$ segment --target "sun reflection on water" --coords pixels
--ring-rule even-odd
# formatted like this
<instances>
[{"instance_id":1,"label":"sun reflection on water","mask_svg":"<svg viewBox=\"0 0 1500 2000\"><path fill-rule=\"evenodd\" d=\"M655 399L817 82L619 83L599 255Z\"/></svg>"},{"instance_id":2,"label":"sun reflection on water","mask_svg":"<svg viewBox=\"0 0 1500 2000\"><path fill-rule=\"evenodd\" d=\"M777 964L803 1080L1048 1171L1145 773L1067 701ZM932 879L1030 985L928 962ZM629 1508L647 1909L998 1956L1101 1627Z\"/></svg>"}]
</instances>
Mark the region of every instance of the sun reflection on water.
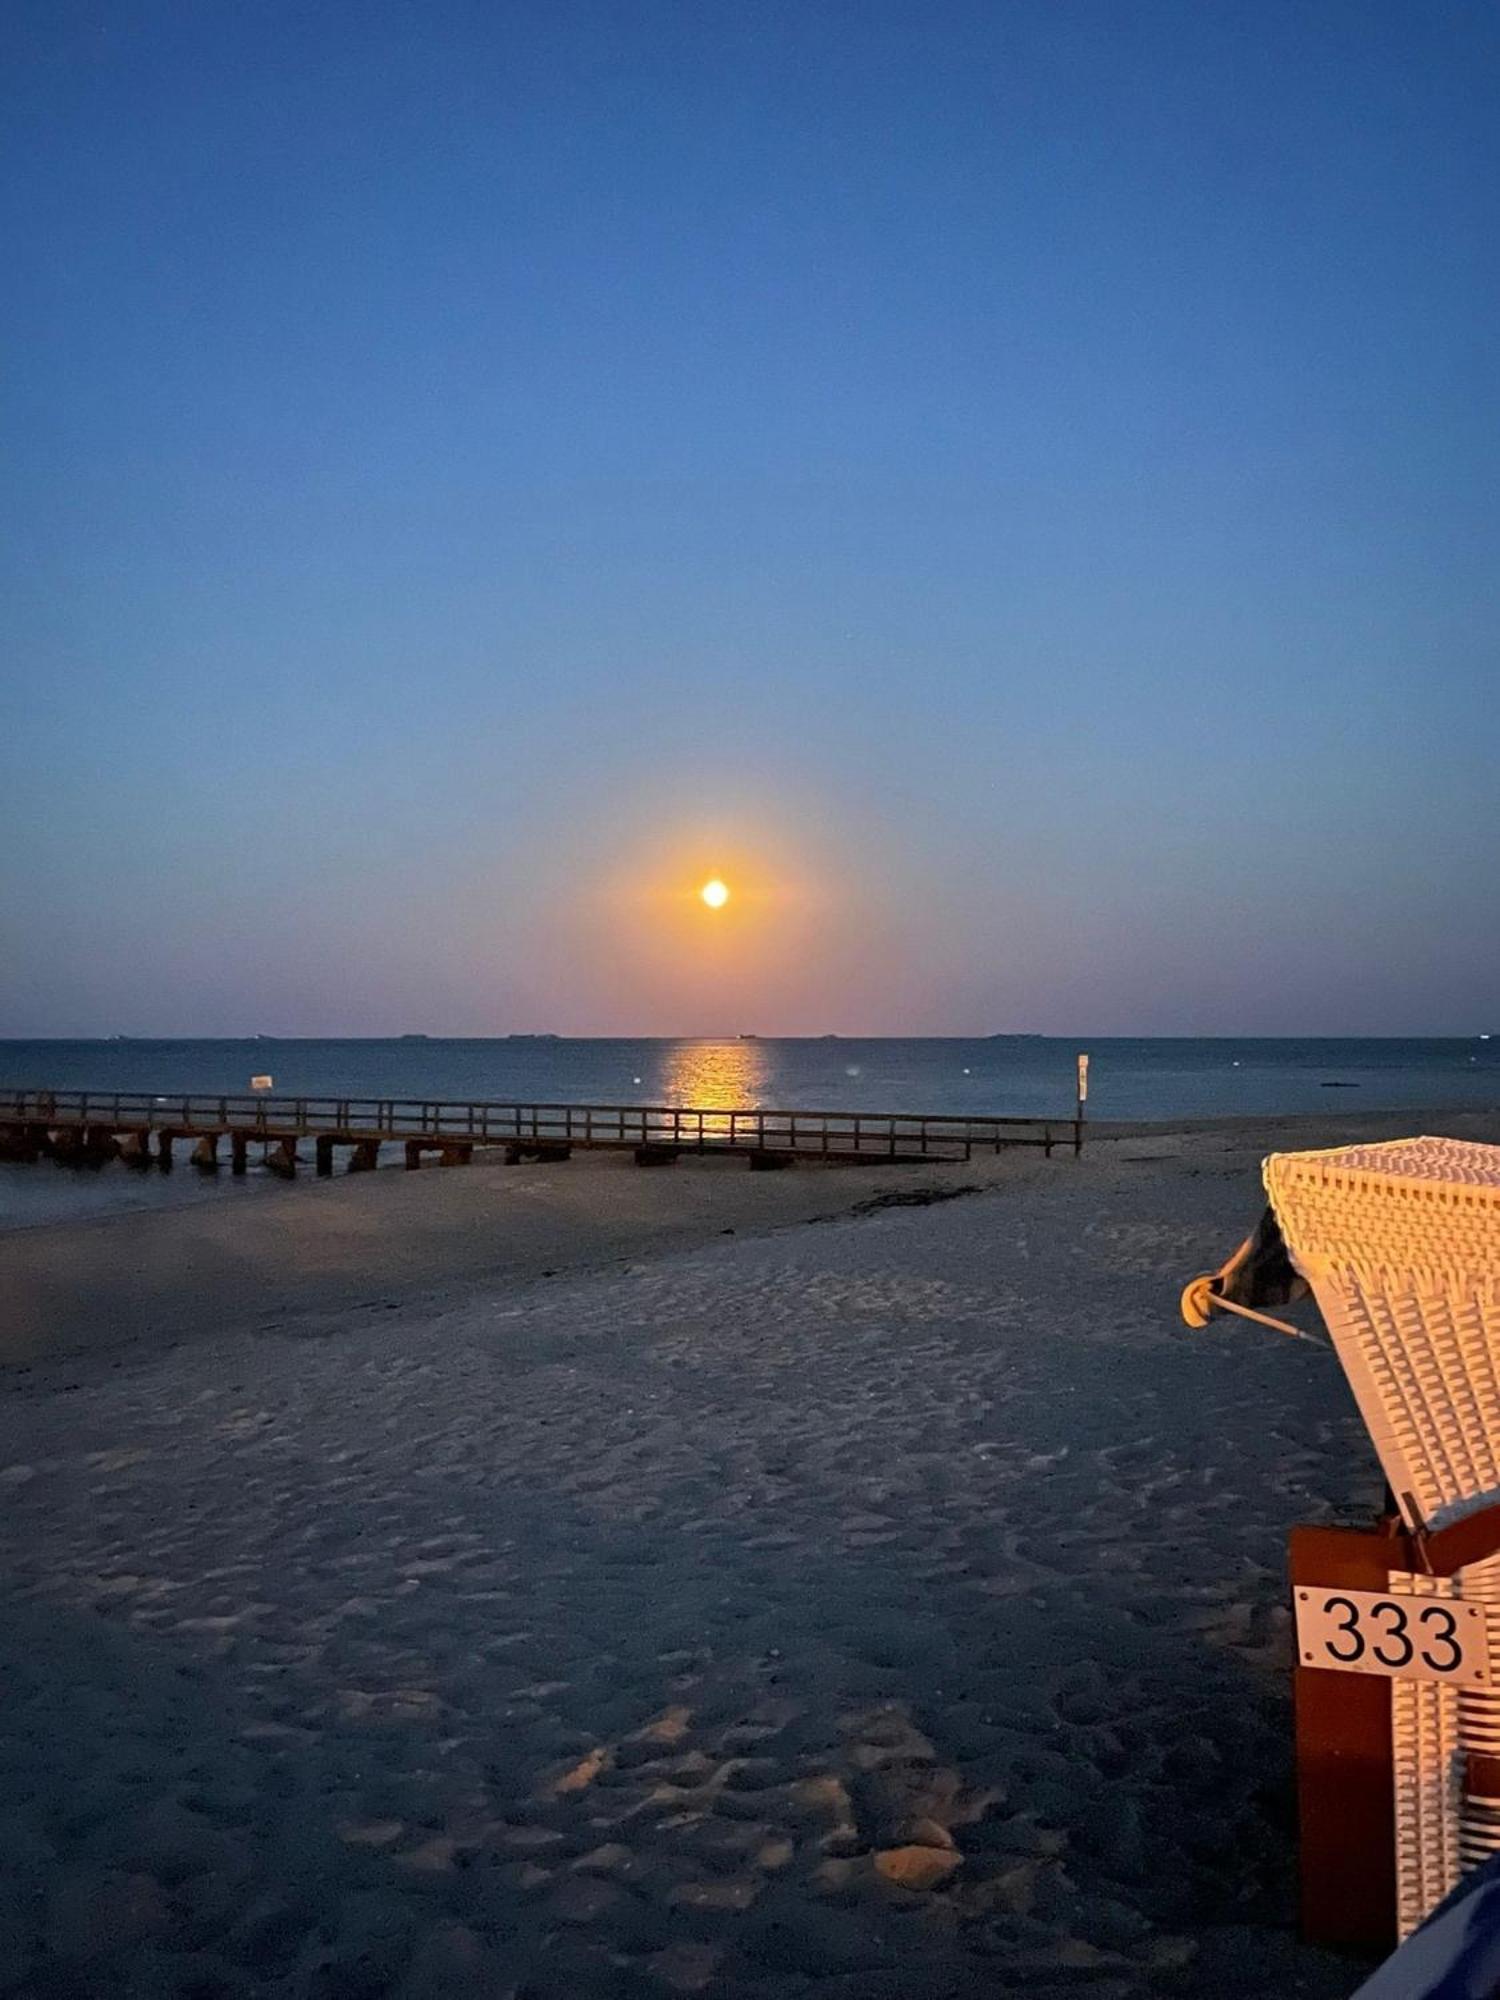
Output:
<instances>
[{"instance_id":1,"label":"sun reflection on water","mask_svg":"<svg viewBox=\"0 0 1500 2000\"><path fill-rule=\"evenodd\" d=\"M679 1043L671 1051L664 1078L664 1103L718 1112L759 1107L769 1068L760 1045L752 1040L727 1041Z\"/></svg>"}]
</instances>

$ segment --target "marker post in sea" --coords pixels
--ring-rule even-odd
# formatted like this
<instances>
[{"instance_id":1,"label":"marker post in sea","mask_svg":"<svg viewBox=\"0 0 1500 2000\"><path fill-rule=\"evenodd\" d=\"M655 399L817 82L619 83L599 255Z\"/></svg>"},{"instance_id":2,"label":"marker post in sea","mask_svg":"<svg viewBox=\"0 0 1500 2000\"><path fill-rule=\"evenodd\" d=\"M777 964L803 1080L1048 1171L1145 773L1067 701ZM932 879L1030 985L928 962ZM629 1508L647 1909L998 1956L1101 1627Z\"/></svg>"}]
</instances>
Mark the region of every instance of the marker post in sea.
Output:
<instances>
[{"instance_id":1,"label":"marker post in sea","mask_svg":"<svg viewBox=\"0 0 1500 2000\"><path fill-rule=\"evenodd\" d=\"M1088 1093L1088 1076L1090 1059L1088 1053L1080 1052L1077 1057L1077 1084L1075 1138L1075 1157L1081 1153L1083 1138L1083 1124Z\"/></svg>"}]
</instances>

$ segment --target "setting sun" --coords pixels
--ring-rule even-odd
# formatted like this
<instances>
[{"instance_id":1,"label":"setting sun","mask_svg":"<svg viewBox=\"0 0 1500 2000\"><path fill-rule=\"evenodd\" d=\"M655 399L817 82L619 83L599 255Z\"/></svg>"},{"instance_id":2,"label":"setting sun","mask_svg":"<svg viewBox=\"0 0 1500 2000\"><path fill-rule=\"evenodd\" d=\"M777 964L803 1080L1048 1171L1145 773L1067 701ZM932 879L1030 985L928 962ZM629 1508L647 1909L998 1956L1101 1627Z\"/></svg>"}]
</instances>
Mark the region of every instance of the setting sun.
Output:
<instances>
[{"instance_id":1,"label":"setting sun","mask_svg":"<svg viewBox=\"0 0 1500 2000\"><path fill-rule=\"evenodd\" d=\"M726 884L718 878L714 878L705 884L699 892L702 902L712 909L720 909L728 902L730 893Z\"/></svg>"}]
</instances>

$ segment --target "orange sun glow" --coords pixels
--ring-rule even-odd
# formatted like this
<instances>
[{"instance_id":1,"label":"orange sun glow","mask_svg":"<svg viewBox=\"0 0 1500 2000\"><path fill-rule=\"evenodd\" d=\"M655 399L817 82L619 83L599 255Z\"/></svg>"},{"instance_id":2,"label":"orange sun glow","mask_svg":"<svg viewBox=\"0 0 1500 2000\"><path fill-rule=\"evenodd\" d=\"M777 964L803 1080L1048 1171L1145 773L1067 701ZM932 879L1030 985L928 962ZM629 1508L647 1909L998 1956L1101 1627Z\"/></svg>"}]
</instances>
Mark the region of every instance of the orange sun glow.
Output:
<instances>
[{"instance_id":1,"label":"orange sun glow","mask_svg":"<svg viewBox=\"0 0 1500 2000\"><path fill-rule=\"evenodd\" d=\"M726 884L716 877L705 883L699 892L702 902L711 909L720 909L728 902L730 893Z\"/></svg>"}]
</instances>

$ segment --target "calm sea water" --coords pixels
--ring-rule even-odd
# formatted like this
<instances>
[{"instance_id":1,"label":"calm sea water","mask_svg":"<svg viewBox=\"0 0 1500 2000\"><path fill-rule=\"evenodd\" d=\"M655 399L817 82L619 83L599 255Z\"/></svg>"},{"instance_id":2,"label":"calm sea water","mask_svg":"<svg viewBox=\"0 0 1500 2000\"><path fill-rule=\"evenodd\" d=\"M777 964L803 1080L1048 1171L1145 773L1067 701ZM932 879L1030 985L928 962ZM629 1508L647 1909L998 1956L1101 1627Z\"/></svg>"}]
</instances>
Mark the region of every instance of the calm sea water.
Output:
<instances>
[{"instance_id":1,"label":"calm sea water","mask_svg":"<svg viewBox=\"0 0 1500 2000\"><path fill-rule=\"evenodd\" d=\"M244 1092L252 1074L271 1074L276 1093L467 1099L1028 1115L1072 1114L1076 1052L1090 1051L1090 1113L1101 1121L1305 1112L1500 1105L1500 1037L1489 1040L1072 1040L1044 1038L939 1039L699 1040L475 1039L175 1041L0 1041L0 1085L160 1092ZM43 1166L0 1166L0 1227L49 1220L60 1215L228 1196L253 1199L260 1177L206 1179L183 1167L167 1178L111 1167L92 1173Z\"/></svg>"}]
</instances>

